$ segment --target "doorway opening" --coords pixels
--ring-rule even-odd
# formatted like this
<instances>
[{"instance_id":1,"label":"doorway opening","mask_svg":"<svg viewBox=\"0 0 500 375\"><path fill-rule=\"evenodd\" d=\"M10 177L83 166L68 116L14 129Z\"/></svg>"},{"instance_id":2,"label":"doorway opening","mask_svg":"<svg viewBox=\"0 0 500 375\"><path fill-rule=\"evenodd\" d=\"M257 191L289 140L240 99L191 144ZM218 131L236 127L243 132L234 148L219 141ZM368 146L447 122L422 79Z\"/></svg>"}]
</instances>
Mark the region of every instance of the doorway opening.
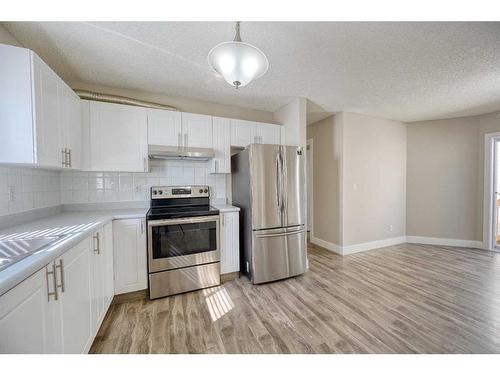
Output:
<instances>
[{"instance_id":1,"label":"doorway opening","mask_svg":"<svg viewBox=\"0 0 500 375\"><path fill-rule=\"evenodd\" d=\"M483 244L485 249L495 251L500 251L500 133L486 134L485 143L485 153L484 204L483 209L484 213L483 224Z\"/></svg>"},{"instance_id":2,"label":"doorway opening","mask_svg":"<svg viewBox=\"0 0 500 375\"><path fill-rule=\"evenodd\" d=\"M312 236L314 238L313 223L313 139L308 139L306 143L306 180L307 202L307 239L309 243Z\"/></svg>"}]
</instances>

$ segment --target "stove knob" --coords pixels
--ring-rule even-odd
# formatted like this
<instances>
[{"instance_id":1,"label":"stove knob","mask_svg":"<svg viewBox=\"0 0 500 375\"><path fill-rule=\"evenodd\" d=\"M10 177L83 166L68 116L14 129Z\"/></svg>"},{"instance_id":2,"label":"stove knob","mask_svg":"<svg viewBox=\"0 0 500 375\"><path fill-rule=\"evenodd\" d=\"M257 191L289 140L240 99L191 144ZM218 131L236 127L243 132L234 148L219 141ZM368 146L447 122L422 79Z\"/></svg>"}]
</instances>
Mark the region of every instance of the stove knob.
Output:
<instances>
[{"instance_id":1,"label":"stove knob","mask_svg":"<svg viewBox=\"0 0 500 375\"><path fill-rule=\"evenodd\" d=\"M161 190L160 189L158 193L161 195L163 194L163 191Z\"/></svg>"},{"instance_id":2,"label":"stove knob","mask_svg":"<svg viewBox=\"0 0 500 375\"><path fill-rule=\"evenodd\" d=\"M203 189L199 189L199 193L203 193Z\"/></svg>"},{"instance_id":3,"label":"stove knob","mask_svg":"<svg viewBox=\"0 0 500 375\"><path fill-rule=\"evenodd\" d=\"M204 189L204 193L208 193L208 189Z\"/></svg>"},{"instance_id":4,"label":"stove knob","mask_svg":"<svg viewBox=\"0 0 500 375\"><path fill-rule=\"evenodd\" d=\"M155 190L153 190L153 195L156 195L157 193L157 191Z\"/></svg>"}]
</instances>

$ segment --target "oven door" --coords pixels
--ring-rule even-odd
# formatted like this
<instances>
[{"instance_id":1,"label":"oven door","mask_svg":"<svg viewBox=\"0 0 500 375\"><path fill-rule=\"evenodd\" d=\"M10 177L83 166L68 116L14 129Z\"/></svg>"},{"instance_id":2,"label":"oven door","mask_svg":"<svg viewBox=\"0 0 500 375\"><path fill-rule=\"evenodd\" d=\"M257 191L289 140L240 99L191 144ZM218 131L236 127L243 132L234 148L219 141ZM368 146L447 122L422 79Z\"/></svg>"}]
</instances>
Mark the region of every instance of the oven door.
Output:
<instances>
[{"instance_id":1,"label":"oven door","mask_svg":"<svg viewBox=\"0 0 500 375\"><path fill-rule=\"evenodd\" d=\"M220 261L219 242L219 215L201 217L148 221L148 258L149 272L156 272L181 268L191 266L215 262Z\"/></svg>"}]
</instances>

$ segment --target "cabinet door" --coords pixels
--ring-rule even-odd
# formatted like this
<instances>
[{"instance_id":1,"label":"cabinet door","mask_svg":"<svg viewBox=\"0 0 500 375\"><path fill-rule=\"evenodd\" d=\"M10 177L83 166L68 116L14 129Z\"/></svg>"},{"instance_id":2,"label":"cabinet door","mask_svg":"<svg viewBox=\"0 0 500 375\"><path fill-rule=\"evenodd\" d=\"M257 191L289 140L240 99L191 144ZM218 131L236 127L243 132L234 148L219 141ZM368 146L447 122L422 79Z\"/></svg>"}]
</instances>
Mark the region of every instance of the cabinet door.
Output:
<instances>
[{"instance_id":1,"label":"cabinet door","mask_svg":"<svg viewBox=\"0 0 500 375\"><path fill-rule=\"evenodd\" d=\"M145 108L100 102L90 102L90 133L89 137L90 147L90 170L105 171L142 172L147 171L147 113Z\"/></svg>"},{"instance_id":2,"label":"cabinet door","mask_svg":"<svg viewBox=\"0 0 500 375\"><path fill-rule=\"evenodd\" d=\"M230 157L231 155L230 147L231 129L231 120L226 118L213 117L213 145L215 156L211 162L211 173L231 173Z\"/></svg>"},{"instance_id":3,"label":"cabinet door","mask_svg":"<svg viewBox=\"0 0 500 375\"><path fill-rule=\"evenodd\" d=\"M51 326L52 317L50 316L49 305L54 302L51 296L51 302L48 301L48 281L52 292L53 290L52 275L48 280L46 277L46 269L43 268L6 293L0 296L0 353L45 353L54 352L53 346L54 342L54 331Z\"/></svg>"},{"instance_id":4,"label":"cabinet door","mask_svg":"<svg viewBox=\"0 0 500 375\"><path fill-rule=\"evenodd\" d=\"M105 269L104 273L105 295L105 314L111 303L114 296L114 282L113 259L113 237L112 222L104 226L104 239L102 249L105 255Z\"/></svg>"},{"instance_id":5,"label":"cabinet door","mask_svg":"<svg viewBox=\"0 0 500 375\"><path fill-rule=\"evenodd\" d=\"M231 146L241 147L245 147L252 143L256 143L255 124L254 122L241 120L231 120Z\"/></svg>"},{"instance_id":6,"label":"cabinet door","mask_svg":"<svg viewBox=\"0 0 500 375\"><path fill-rule=\"evenodd\" d=\"M115 220L113 223L113 252L114 264L115 286L115 293L118 294L147 289L147 262L145 224L145 219L127 219L125 220Z\"/></svg>"},{"instance_id":7,"label":"cabinet door","mask_svg":"<svg viewBox=\"0 0 500 375\"><path fill-rule=\"evenodd\" d=\"M33 67L35 114L36 140L36 147L37 165L45 167L62 167L62 157L60 111L60 90L59 85L60 79L38 56L33 55Z\"/></svg>"},{"instance_id":8,"label":"cabinet door","mask_svg":"<svg viewBox=\"0 0 500 375\"><path fill-rule=\"evenodd\" d=\"M148 145L157 145L181 147L182 133L181 112L156 109L147 109L148 123Z\"/></svg>"},{"instance_id":9,"label":"cabinet door","mask_svg":"<svg viewBox=\"0 0 500 375\"><path fill-rule=\"evenodd\" d=\"M221 227L221 274L230 273L239 271L240 265L239 257L240 253L239 244L239 212L227 212L225 213L221 213L221 221L220 219Z\"/></svg>"},{"instance_id":10,"label":"cabinet door","mask_svg":"<svg viewBox=\"0 0 500 375\"><path fill-rule=\"evenodd\" d=\"M59 290L60 296L60 306L58 319L61 325L63 353L87 353L92 343L93 335L92 329L91 276L91 270L92 262L89 249L91 245L91 239L87 238L67 252L60 258L56 260L56 264L62 266L57 270L58 284L64 285L64 292L62 286Z\"/></svg>"},{"instance_id":11,"label":"cabinet door","mask_svg":"<svg viewBox=\"0 0 500 375\"><path fill-rule=\"evenodd\" d=\"M80 106L80 99L62 80L59 84L59 95L60 101L59 112L60 116L61 146L62 149L67 149L69 154L67 160L68 165L64 168L81 169L82 167L82 116Z\"/></svg>"},{"instance_id":12,"label":"cabinet door","mask_svg":"<svg viewBox=\"0 0 500 375\"><path fill-rule=\"evenodd\" d=\"M91 261L91 299L92 315L91 319L92 323L92 332L97 332L105 312L105 289L106 291L105 282L105 249L103 248L104 234L103 229L93 232L91 245L89 249Z\"/></svg>"},{"instance_id":13,"label":"cabinet door","mask_svg":"<svg viewBox=\"0 0 500 375\"><path fill-rule=\"evenodd\" d=\"M70 168L75 169L82 169L83 165L82 148L82 116L80 102L80 98L68 87L66 93L69 111L69 120L68 139L67 144L70 151Z\"/></svg>"},{"instance_id":14,"label":"cabinet door","mask_svg":"<svg viewBox=\"0 0 500 375\"><path fill-rule=\"evenodd\" d=\"M182 113L182 127L184 135L183 136L183 146L186 147L213 148L212 133L212 117L205 115L186 113Z\"/></svg>"},{"instance_id":15,"label":"cabinet door","mask_svg":"<svg viewBox=\"0 0 500 375\"><path fill-rule=\"evenodd\" d=\"M258 139L258 143L269 144L274 144L278 145L281 144L281 126L277 125L260 123L256 123L256 132Z\"/></svg>"}]
</instances>

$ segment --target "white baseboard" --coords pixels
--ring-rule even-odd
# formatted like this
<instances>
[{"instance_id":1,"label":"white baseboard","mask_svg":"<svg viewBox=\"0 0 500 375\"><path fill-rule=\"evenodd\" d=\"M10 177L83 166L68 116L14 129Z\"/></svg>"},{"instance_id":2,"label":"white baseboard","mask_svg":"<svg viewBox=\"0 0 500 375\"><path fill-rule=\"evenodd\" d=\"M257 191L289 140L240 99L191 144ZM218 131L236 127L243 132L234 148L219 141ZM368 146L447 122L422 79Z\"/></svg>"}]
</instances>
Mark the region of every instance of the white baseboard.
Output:
<instances>
[{"instance_id":1,"label":"white baseboard","mask_svg":"<svg viewBox=\"0 0 500 375\"><path fill-rule=\"evenodd\" d=\"M470 240L452 239L428 237L412 236L403 236L357 244L346 246L342 246L311 236L310 239L311 243L315 244L340 255L348 255L356 253L405 243L426 244L430 245L462 247L479 249L483 249L483 242Z\"/></svg>"},{"instance_id":2,"label":"white baseboard","mask_svg":"<svg viewBox=\"0 0 500 375\"><path fill-rule=\"evenodd\" d=\"M411 236L406 236L406 242L410 243L414 243L445 246L465 247L472 248L483 249L483 241L465 240L460 239L438 238L431 237Z\"/></svg>"},{"instance_id":3,"label":"white baseboard","mask_svg":"<svg viewBox=\"0 0 500 375\"><path fill-rule=\"evenodd\" d=\"M313 236L311 233L310 242L312 243L319 246L336 253L340 255L342 255L342 250L340 246L336 244L329 242Z\"/></svg>"},{"instance_id":4,"label":"white baseboard","mask_svg":"<svg viewBox=\"0 0 500 375\"><path fill-rule=\"evenodd\" d=\"M396 237L387 239L379 240L358 244L351 245L342 247L342 255L347 255L356 253L385 247L399 244L407 242L405 236L400 237Z\"/></svg>"},{"instance_id":5,"label":"white baseboard","mask_svg":"<svg viewBox=\"0 0 500 375\"><path fill-rule=\"evenodd\" d=\"M347 255L379 248L400 244L406 242L406 238L404 237L398 237L358 244L346 246L340 246L336 244L326 241L316 237L311 237L310 242L340 255Z\"/></svg>"}]
</instances>

